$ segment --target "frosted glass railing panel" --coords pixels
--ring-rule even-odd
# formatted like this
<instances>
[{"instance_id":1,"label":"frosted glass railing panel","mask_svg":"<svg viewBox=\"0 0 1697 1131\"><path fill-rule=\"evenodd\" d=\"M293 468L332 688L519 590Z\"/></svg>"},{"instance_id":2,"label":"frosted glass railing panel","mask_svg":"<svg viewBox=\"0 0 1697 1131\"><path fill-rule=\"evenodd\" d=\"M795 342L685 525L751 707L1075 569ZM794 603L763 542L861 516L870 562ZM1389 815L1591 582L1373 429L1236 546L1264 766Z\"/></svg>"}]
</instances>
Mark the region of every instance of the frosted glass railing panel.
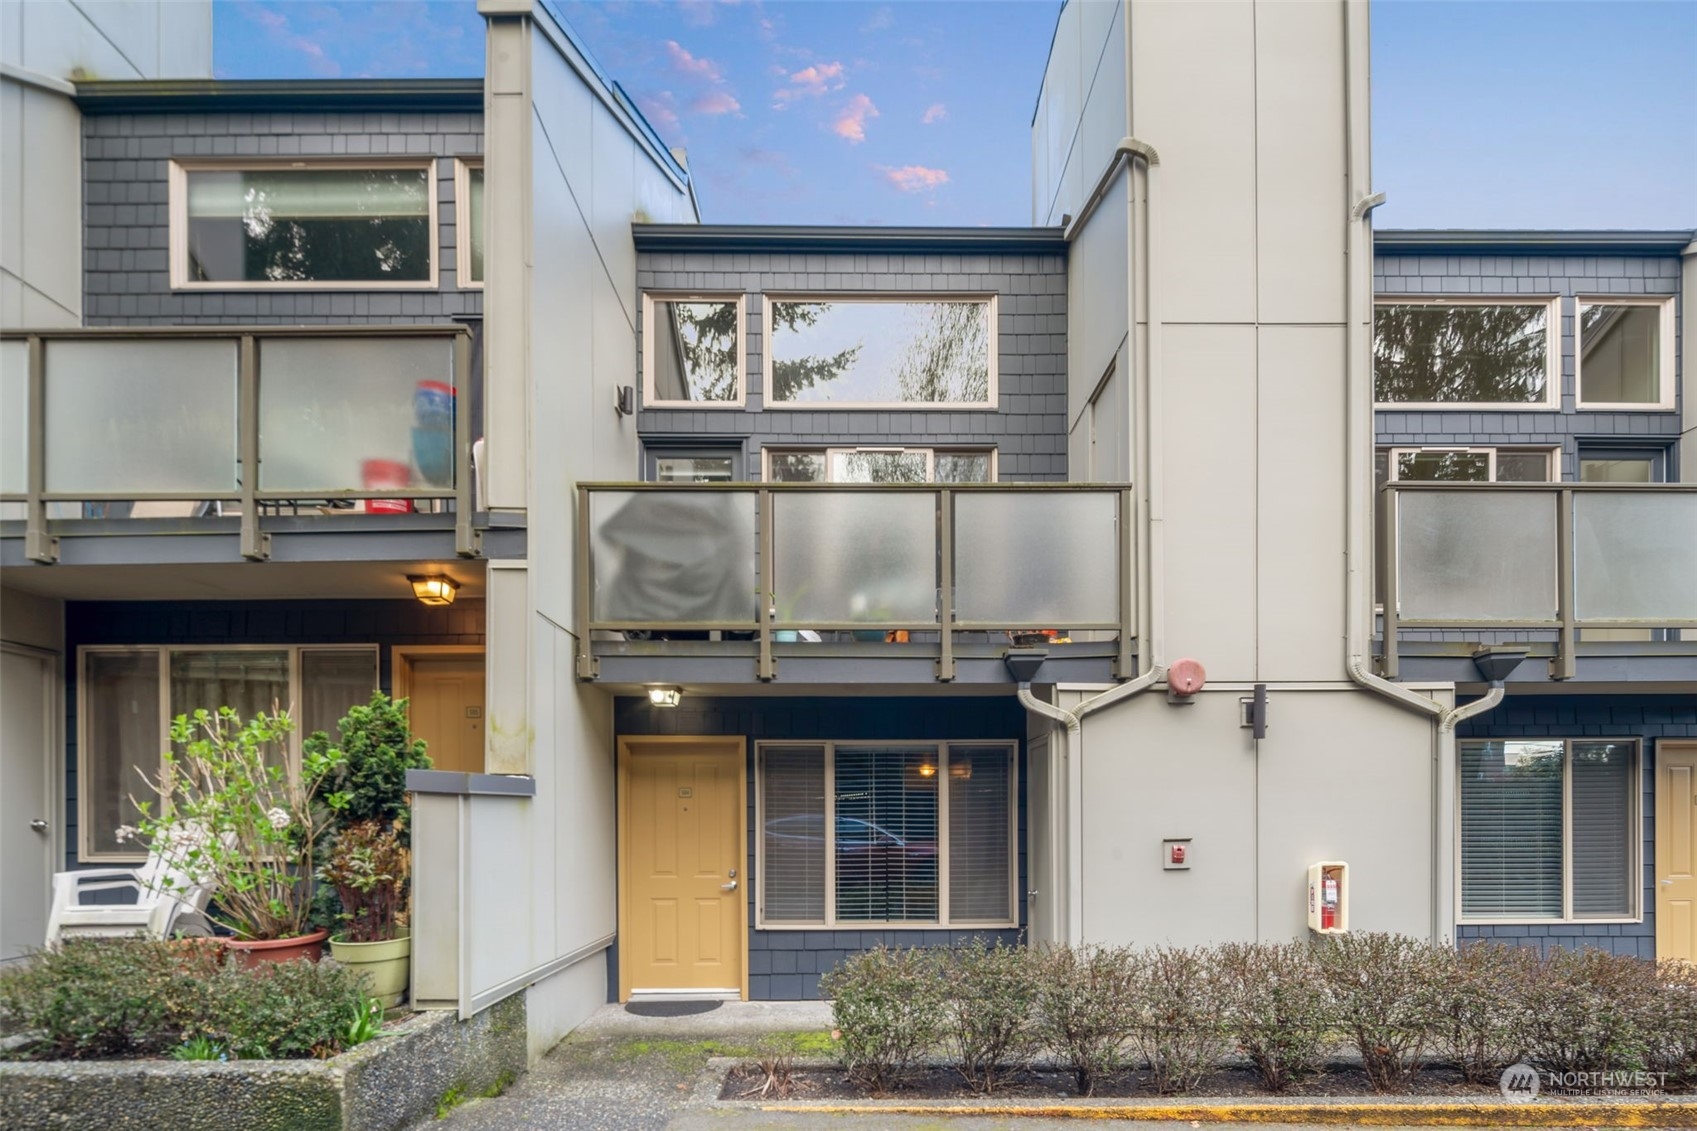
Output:
<instances>
[{"instance_id":1,"label":"frosted glass railing panel","mask_svg":"<svg viewBox=\"0 0 1697 1131\"><path fill-rule=\"evenodd\" d=\"M233 340L54 340L45 344L46 489L55 492L229 492L237 489L237 343Z\"/></svg>"},{"instance_id":2,"label":"frosted glass railing panel","mask_svg":"<svg viewBox=\"0 0 1697 1131\"><path fill-rule=\"evenodd\" d=\"M937 591L936 499L929 493L832 492L778 493L774 498L774 579L777 622L920 625L936 623Z\"/></svg>"},{"instance_id":3,"label":"frosted glass railing panel","mask_svg":"<svg viewBox=\"0 0 1697 1131\"><path fill-rule=\"evenodd\" d=\"M1697 620L1697 493L1649 494L1611 492L1574 495L1575 612L1578 619L1639 619L1651 621Z\"/></svg>"},{"instance_id":4,"label":"frosted glass railing panel","mask_svg":"<svg viewBox=\"0 0 1697 1131\"><path fill-rule=\"evenodd\" d=\"M1479 620L1554 621L1556 617L1557 514L1555 494L1411 491L1398 496L1398 611L1404 620Z\"/></svg>"},{"instance_id":5,"label":"frosted glass railing panel","mask_svg":"<svg viewBox=\"0 0 1697 1131\"><path fill-rule=\"evenodd\" d=\"M361 338L281 338L259 343L260 489L268 491L326 491L445 488L454 486L454 441L453 346L449 339Z\"/></svg>"},{"instance_id":6,"label":"frosted glass railing panel","mask_svg":"<svg viewBox=\"0 0 1697 1131\"><path fill-rule=\"evenodd\" d=\"M596 491L590 494L592 613L594 620L672 623L756 622L758 577L755 562L756 497L753 493Z\"/></svg>"},{"instance_id":7,"label":"frosted glass railing panel","mask_svg":"<svg viewBox=\"0 0 1697 1131\"><path fill-rule=\"evenodd\" d=\"M0 341L0 493L24 493L27 489L28 460L27 445L28 419L28 343L24 341Z\"/></svg>"},{"instance_id":8,"label":"frosted glass railing panel","mask_svg":"<svg viewBox=\"0 0 1697 1131\"><path fill-rule=\"evenodd\" d=\"M1005 494L964 492L954 495L955 615L962 622L1065 627L1078 624L1118 621L1119 531L1115 495L1085 493Z\"/></svg>"}]
</instances>

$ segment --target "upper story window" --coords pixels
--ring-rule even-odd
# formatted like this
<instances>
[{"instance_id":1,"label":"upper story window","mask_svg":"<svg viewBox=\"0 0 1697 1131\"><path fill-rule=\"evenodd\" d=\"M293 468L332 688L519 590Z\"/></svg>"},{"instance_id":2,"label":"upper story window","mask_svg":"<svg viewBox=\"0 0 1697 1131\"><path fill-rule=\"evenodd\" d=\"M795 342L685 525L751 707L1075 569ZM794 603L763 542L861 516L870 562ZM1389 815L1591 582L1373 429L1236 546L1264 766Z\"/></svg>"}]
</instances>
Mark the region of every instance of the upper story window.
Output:
<instances>
[{"instance_id":1,"label":"upper story window","mask_svg":"<svg viewBox=\"0 0 1697 1131\"><path fill-rule=\"evenodd\" d=\"M1513 449L1488 447L1381 448L1376 454L1376 480L1381 487L1386 481L1504 482L1549 482L1551 477L1553 449Z\"/></svg>"},{"instance_id":2,"label":"upper story window","mask_svg":"<svg viewBox=\"0 0 1697 1131\"><path fill-rule=\"evenodd\" d=\"M743 329L746 306L744 296L643 295L643 360L644 406L739 407L746 401L742 376L747 365Z\"/></svg>"},{"instance_id":3,"label":"upper story window","mask_svg":"<svg viewBox=\"0 0 1697 1131\"><path fill-rule=\"evenodd\" d=\"M1611 297L1594 299L1580 298L1577 303L1577 386L1579 407L1590 409L1673 409L1673 302L1672 298L1638 299Z\"/></svg>"},{"instance_id":4,"label":"upper story window","mask_svg":"<svg viewBox=\"0 0 1697 1131\"><path fill-rule=\"evenodd\" d=\"M431 158L402 162L300 163L241 166L179 162L171 166L171 271L173 287L205 289L431 287L436 285L435 229L437 220Z\"/></svg>"},{"instance_id":5,"label":"upper story window","mask_svg":"<svg viewBox=\"0 0 1697 1131\"><path fill-rule=\"evenodd\" d=\"M766 349L765 396L768 407L905 407L915 405L963 408L995 408L997 401L997 303L996 296L851 299L836 297L787 296L769 299Z\"/></svg>"},{"instance_id":6,"label":"upper story window","mask_svg":"<svg viewBox=\"0 0 1697 1131\"><path fill-rule=\"evenodd\" d=\"M1396 298L1375 305L1374 381L1376 401L1389 407L1476 408L1484 406L1523 408L1556 407L1559 393L1558 345L1559 323L1554 300Z\"/></svg>"},{"instance_id":7,"label":"upper story window","mask_svg":"<svg viewBox=\"0 0 1697 1131\"><path fill-rule=\"evenodd\" d=\"M484 195L484 169L481 162L463 159L456 163L456 234L458 242L458 283L463 288L481 288L484 281L485 214Z\"/></svg>"},{"instance_id":8,"label":"upper story window","mask_svg":"<svg viewBox=\"0 0 1697 1131\"><path fill-rule=\"evenodd\" d=\"M807 450L764 450L767 482L828 482L874 484L926 483L986 483L996 481L995 451L991 449L941 450L926 448L881 448L863 447Z\"/></svg>"}]
</instances>

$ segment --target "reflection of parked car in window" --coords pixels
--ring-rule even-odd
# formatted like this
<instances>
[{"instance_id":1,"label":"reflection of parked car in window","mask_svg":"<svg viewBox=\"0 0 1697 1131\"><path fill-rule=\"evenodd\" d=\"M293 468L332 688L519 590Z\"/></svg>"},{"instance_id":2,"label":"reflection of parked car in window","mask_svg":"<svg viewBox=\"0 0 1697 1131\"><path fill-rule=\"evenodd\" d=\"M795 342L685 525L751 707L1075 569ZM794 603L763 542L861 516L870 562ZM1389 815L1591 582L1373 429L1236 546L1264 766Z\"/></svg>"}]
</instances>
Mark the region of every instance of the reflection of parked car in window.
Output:
<instances>
[{"instance_id":1,"label":"reflection of parked car in window","mask_svg":"<svg viewBox=\"0 0 1697 1131\"><path fill-rule=\"evenodd\" d=\"M937 849L936 841L899 835L877 824L858 818L840 815L836 819L836 851L839 870L846 869L898 868L935 860ZM825 819L822 814L804 814L772 819L766 822L766 851L801 850L823 850Z\"/></svg>"}]
</instances>

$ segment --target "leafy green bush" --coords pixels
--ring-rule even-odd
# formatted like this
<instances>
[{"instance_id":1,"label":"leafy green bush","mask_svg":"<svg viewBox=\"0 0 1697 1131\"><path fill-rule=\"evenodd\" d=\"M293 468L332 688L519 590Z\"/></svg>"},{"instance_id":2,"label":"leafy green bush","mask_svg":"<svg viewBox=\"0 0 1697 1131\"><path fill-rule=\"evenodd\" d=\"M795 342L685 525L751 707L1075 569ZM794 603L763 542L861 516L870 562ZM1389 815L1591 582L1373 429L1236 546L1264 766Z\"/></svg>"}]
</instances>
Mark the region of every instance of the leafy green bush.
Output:
<instances>
[{"instance_id":1,"label":"leafy green bush","mask_svg":"<svg viewBox=\"0 0 1697 1131\"><path fill-rule=\"evenodd\" d=\"M1150 1067L1152 1085L1162 1094L1190 1091L1214 1068L1223 1049L1220 1022L1224 994L1210 950L1159 946L1145 952L1135 996L1136 1020L1131 1042Z\"/></svg>"},{"instance_id":2,"label":"leafy green bush","mask_svg":"<svg viewBox=\"0 0 1697 1131\"><path fill-rule=\"evenodd\" d=\"M1436 975L1438 1022L1434 1032L1433 1051L1455 1065L1470 1083L1494 1083L1504 1068L1520 1060L1525 991L1538 976L1539 956L1535 951L1492 942L1474 944L1439 954Z\"/></svg>"},{"instance_id":3,"label":"leafy green bush","mask_svg":"<svg viewBox=\"0 0 1697 1131\"><path fill-rule=\"evenodd\" d=\"M1037 994L1033 952L1026 948L977 942L957 948L949 954L946 976L948 1042L954 1054L955 1065L969 1087L988 1095L1006 1078L1026 1066L1033 1052L1036 1038L1031 1018Z\"/></svg>"},{"instance_id":4,"label":"leafy green bush","mask_svg":"<svg viewBox=\"0 0 1697 1131\"><path fill-rule=\"evenodd\" d=\"M1221 985L1223 1023L1225 1031L1254 1066L1263 1086L1274 1093L1282 1092L1298 1079L1320 1070L1330 1049L1331 1002L1309 946L1299 942L1281 943L1227 943L1215 949L1213 959Z\"/></svg>"},{"instance_id":5,"label":"leafy green bush","mask_svg":"<svg viewBox=\"0 0 1697 1131\"><path fill-rule=\"evenodd\" d=\"M409 769L428 769L432 765L422 741L413 738L408 723L405 699L393 700L378 690L367 705L354 706L338 723L338 738L334 741L322 730L305 737L303 753L328 756L334 748L340 751L337 767L326 787L346 798L338 813L344 823L375 821L382 827L405 826L408 816L406 773ZM408 843L403 833L402 844Z\"/></svg>"},{"instance_id":6,"label":"leafy green bush","mask_svg":"<svg viewBox=\"0 0 1697 1131\"><path fill-rule=\"evenodd\" d=\"M1085 944L1077 947L1056 946L1042 951L1037 960L1037 1020L1040 1043L1060 1058L1073 1074L1079 1095L1092 1095L1099 1078L1121 1067L1124 1046L1138 1020L1136 991L1140 965L1135 952L1128 949Z\"/></svg>"},{"instance_id":7,"label":"leafy green bush","mask_svg":"<svg viewBox=\"0 0 1697 1131\"><path fill-rule=\"evenodd\" d=\"M1697 968L1683 961L1667 960L1657 965L1655 1002L1644 1019L1646 1070L1665 1074L1668 1083L1681 1086L1697 1083Z\"/></svg>"},{"instance_id":8,"label":"leafy green bush","mask_svg":"<svg viewBox=\"0 0 1697 1131\"><path fill-rule=\"evenodd\" d=\"M1418 1072L1439 1025L1438 983L1445 949L1407 936L1368 932L1325 937L1316 948L1315 957L1334 1004L1336 1024L1353 1037L1371 1087L1378 1092L1404 1089Z\"/></svg>"},{"instance_id":9,"label":"leafy green bush","mask_svg":"<svg viewBox=\"0 0 1697 1131\"><path fill-rule=\"evenodd\" d=\"M1518 1038L1529 1064L1549 1072L1605 1072L1645 1068L1650 1022L1656 1009L1657 983L1654 967L1648 962L1595 949L1552 948L1522 991Z\"/></svg>"},{"instance_id":10,"label":"leafy green bush","mask_svg":"<svg viewBox=\"0 0 1697 1131\"><path fill-rule=\"evenodd\" d=\"M944 984L937 957L929 951L880 948L851 956L821 979L820 992L833 1000L833 1017L842 1042L841 1061L849 1076L877 1094L884 1093L905 1075L912 1065L939 1041L943 1025Z\"/></svg>"},{"instance_id":11,"label":"leafy green bush","mask_svg":"<svg viewBox=\"0 0 1697 1131\"><path fill-rule=\"evenodd\" d=\"M68 940L60 949L39 952L29 964L0 971L0 1020L25 1040L13 1055L37 1059L88 1059L164 1055L205 1057L214 1050L231 1058L293 1058L330 1056L375 1034L369 1004L357 975L329 961L270 964L251 968L224 961L224 951L197 943L97 938Z\"/></svg>"}]
</instances>

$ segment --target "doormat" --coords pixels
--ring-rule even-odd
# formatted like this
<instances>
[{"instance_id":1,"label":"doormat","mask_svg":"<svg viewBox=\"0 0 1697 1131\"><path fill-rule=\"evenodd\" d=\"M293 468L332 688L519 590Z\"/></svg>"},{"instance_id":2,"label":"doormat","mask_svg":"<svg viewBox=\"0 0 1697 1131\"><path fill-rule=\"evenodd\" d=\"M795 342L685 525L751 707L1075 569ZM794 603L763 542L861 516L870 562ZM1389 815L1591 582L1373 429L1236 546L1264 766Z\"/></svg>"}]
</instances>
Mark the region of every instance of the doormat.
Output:
<instances>
[{"instance_id":1,"label":"doormat","mask_svg":"<svg viewBox=\"0 0 1697 1131\"><path fill-rule=\"evenodd\" d=\"M625 1008L628 1013L639 1016L650 1017L678 1017L705 1013L719 1008L722 1002L717 1000L699 1000L697 1001L672 1001L632 1002L627 1004Z\"/></svg>"}]
</instances>

